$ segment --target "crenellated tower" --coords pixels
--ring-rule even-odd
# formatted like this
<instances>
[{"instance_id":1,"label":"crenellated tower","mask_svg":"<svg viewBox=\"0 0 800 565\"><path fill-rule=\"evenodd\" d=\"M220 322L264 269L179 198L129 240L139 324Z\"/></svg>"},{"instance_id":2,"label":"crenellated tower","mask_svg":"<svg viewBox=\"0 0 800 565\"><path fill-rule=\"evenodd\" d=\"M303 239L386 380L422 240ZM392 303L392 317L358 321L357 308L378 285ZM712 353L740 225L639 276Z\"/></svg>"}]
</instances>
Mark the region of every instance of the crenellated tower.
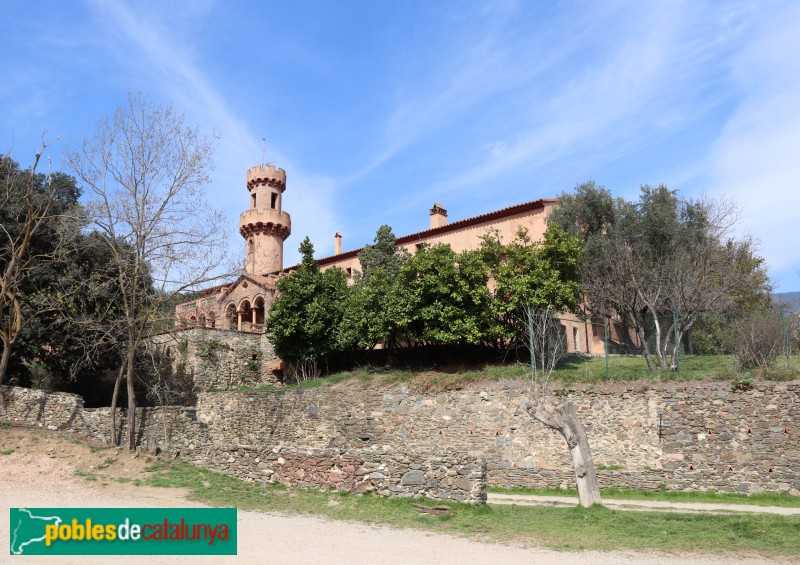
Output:
<instances>
[{"instance_id":1,"label":"crenellated tower","mask_svg":"<svg viewBox=\"0 0 800 565\"><path fill-rule=\"evenodd\" d=\"M281 270L283 266L283 243L291 232L291 216L281 210L282 195L286 188L286 174L284 170L271 165L251 167L247 172L247 187L250 194L249 209L240 215L240 233L246 240L246 261L245 272L252 274L266 274Z\"/></svg>"}]
</instances>

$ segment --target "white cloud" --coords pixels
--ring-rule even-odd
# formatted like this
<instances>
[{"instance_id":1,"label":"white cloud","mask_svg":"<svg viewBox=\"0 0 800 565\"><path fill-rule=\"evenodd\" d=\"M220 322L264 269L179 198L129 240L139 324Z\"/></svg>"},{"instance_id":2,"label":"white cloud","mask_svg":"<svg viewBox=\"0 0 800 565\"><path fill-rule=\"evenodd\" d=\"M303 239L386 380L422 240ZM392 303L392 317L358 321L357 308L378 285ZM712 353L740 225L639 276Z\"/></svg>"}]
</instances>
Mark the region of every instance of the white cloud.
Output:
<instances>
[{"instance_id":1,"label":"white cloud","mask_svg":"<svg viewBox=\"0 0 800 565\"><path fill-rule=\"evenodd\" d=\"M198 122L207 133L212 127L221 138L215 157L215 171L208 191L211 202L223 210L231 227L231 254L243 254L243 243L238 234L238 214L247 208L245 170L261 161L261 136L253 134L246 120L240 117L240 113L230 107L210 82L191 49L190 26L183 37L178 22L166 27L162 20L162 6L154 6L151 11L140 10L135 13L125 3L97 0L91 4L108 34L106 44L123 65L130 66L131 82L156 84L163 95L173 102L178 109L186 110L189 123ZM321 242L319 251L325 252L336 226L334 207L336 187L331 179L300 170L293 165L291 159L271 146L266 159L287 170L286 210L293 216L293 235L285 245L284 262L286 266L298 260L299 234L310 236L314 242ZM140 51L142 57L130 57L130 48ZM258 109L246 108L243 113L249 115Z\"/></svg>"},{"instance_id":2,"label":"white cloud","mask_svg":"<svg viewBox=\"0 0 800 565\"><path fill-rule=\"evenodd\" d=\"M796 233L800 207L800 155L798 148L800 132L800 60L797 56L800 50L800 4L791 3L762 22L751 40L732 60L731 75L741 98L713 147L711 159L711 186L713 192L733 195L743 210L743 227L761 241L761 249L773 275L785 290L794 290L800 286L796 273L800 268L800 247L797 243Z\"/></svg>"}]
</instances>

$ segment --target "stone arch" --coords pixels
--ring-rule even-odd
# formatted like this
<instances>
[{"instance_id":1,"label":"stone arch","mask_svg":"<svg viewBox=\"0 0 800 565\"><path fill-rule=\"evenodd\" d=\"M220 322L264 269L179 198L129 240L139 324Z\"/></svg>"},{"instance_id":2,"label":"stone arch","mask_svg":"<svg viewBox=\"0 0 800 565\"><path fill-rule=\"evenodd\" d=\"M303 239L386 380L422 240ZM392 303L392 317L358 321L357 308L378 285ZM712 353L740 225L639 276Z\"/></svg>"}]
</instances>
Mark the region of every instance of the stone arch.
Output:
<instances>
[{"instance_id":1,"label":"stone arch","mask_svg":"<svg viewBox=\"0 0 800 565\"><path fill-rule=\"evenodd\" d=\"M231 302L225 307L225 311L224 318L226 323L227 329L232 330L238 329L237 308L235 303Z\"/></svg>"},{"instance_id":2,"label":"stone arch","mask_svg":"<svg viewBox=\"0 0 800 565\"><path fill-rule=\"evenodd\" d=\"M250 299L246 298L240 301L237 311L241 324L238 329L248 331L250 330L250 326L252 322L252 311Z\"/></svg>"},{"instance_id":3,"label":"stone arch","mask_svg":"<svg viewBox=\"0 0 800 565\"><path fill-rule=\"evenodd\" d=\"M252 313L253 311L253 322L254 324L263 326L265 320L266 306L265 298L261 295L257 295L253 300Z\"/></svg>"},{"instance_id":4,"label":"stone arch","mask_svg":"<svg viewBox=\"0 0 800 565\"><path fill-rule=\"evenodd\" d=\"M197 318L193 313L189 318L189 325L192 326L196 326L197 324Z\"/></svg>"}]
</instances>

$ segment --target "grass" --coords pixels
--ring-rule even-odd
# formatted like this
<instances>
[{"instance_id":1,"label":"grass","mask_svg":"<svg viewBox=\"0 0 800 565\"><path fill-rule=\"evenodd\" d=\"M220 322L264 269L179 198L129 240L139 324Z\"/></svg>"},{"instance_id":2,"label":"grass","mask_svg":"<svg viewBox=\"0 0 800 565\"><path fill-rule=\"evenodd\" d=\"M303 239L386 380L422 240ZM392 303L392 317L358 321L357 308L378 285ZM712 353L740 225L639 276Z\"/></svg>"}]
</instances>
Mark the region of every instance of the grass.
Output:
<instances>
[{"instance_id":1,"label":"grass","mask_svg":"<svg viewBox=\"0 0 800 565\"><path fill-rule=\"evenodd\" d=\"M262 486L255 483L248 483L211 471L179 462L154 466L153 475L144 483L159 487L179 487L189 489L191 498L216 506L234 506L244 510L315 514L338 520L349 520L400 527L409 527L465 536L471 538L574 551L591 549L683 552L690 548L693 552L737 555L796 556L800 551L800 517L749 514L732 516L616 511L597 506L589 509L509 506L474 506L452 503L453 517L421 515L411 505L415 499L385 499L369 495L360 496L314 490L290 489L277 485Z\"/></svg>"},{"instance_id":2,"label":"grass","mask_svg":"<svg viewBox=\"0 0 800 565\"><path fill-rule=\"evenodd\" d=\"M684 355L680 357L680 371L659 370L649 371L643 356L627 355L610 355L608 362L608 375L606 375L606 361L604 356L570 356L561 361L551 377L553 389L566 391L572 386L578 384L597 384L626 381L669 382L691 381L711 379L724 380L759 377L766 380L781 381L791 380L800 377L800 356L782 357L777 360L766 370L756 375L737 371L733 355ZM368 382L380 379L382 384L405 383L420 391L434 392L462 388L466 383L482 381L517 380L529 378L528 366L514 363L501 364L497 363L467 367L460 365L433 368L429 370L402 370L383 367L363 367L301 382L293 385L278 387L263 385L252 387L243 386L232 390L242 391L302 390L323 387L347 381ZM212 388L208 392L225 392L229 391Z\"/></svg>"},{"instance_id":3,"label":"grass","mask_svg":"<svg viewBox=\"0 0 800 565\"><path fill-rule=\"evenodd\" d=\"M75 473L76 475L84 478L88 481L97 481L99 477L96 473L89 472L80 470L76 470Z\"/></svg>"},{"instance_id":4,"label":"grass","mask_svg":"<svg viewBox=\"0 0 800 565\"><path fill-rule=\"evenodd\" d=\"M10 455L15 451L12 449L9 449L5 450L1 450L0 452L0 456L5 456Z\"/></svg>"},{"instance_id":5,"label":"grass","mask_svg":"<svg viewBox=\"0 0 800 565\"><path fill-rule=\"evenodd\" d=\"M716 503L751 505L762 506L800 507L800 497L776 493L759 493L749 494L690 491L646 491L611 487L601 489L602 498L615 499L642 500L681 502ZM571 496L577 498L578 494L575 489L551 489L513 488L507 489L495 487L487 487L488 492L503 494L527 494L545 496Z\"/></svg>"},{"instance_id":6,"label":"grass","mask_svg":"<svg viewBox=\"0 0 800 565\"><path fill-rule=\"evenodd\" d=\"M731 379L735 374L733 357L723 355L685 356L681 358L680 373L668 371L649 371L643 358L639 356L612 355L609 359L609 371L606 377L605 357L572 356L563 360L553 373L551 379L555 388L566 388L578 383L593 384L621 381L685 381L709 379ZM518 380L529 378L528 366L515 363L501 364L497 363L468 367L461 366L439 367L428 370L417 371L375 367L363 367L301 382L293 385L278 387L264 385L253 387L240 387L233 390L242 391L296 390L317 388L347 381L369 382L379 378L383 384L409 383L419 390L436 391L460 388L467 383L481 381ZM780 375L799 374L800 370L792 372L784 369ZM220 392L218 388L208 392Z\"/></svg>"}]
</instances>

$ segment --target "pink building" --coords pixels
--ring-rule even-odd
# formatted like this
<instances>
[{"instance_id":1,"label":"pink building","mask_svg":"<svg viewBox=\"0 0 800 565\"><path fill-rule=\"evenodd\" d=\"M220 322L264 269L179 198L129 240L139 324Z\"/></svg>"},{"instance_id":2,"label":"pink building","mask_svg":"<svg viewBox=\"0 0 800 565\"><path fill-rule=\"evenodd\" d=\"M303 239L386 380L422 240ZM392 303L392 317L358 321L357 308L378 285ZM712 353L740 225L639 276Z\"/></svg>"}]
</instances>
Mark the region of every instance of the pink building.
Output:
<instances>
[{"instance_id":1,"label":"pink building","mask_svg":"<svg viewBox=\"0 0 800 565\"><path fill-rule=\"evenodd\" d=\"M199 298L176 306L176 326L198 326L259 333L264 331L265 316L275 298L277 278L295 267L283 268L283 244L291 232L291 216L281 209L282 195L286 189L286 174L284 170L267 164L247 170L247 188L249 195L249 209L240 215L240 233L245 240L245 270L234 282L204 290ZM429 229L397 238L396 244L407 249L412 254L423 245L449 244L456 252L477 248L488 230L497 230L503 241L511 241L521 227L526 228L533 239L541 238L546 230L548 213L556 203L556 199L539 199L449 223L447 211L436 202L429 212ZM569 351L599 354L604 352L604 337L601 325L586 323L571 315L564 315ZM335 235L335 254L318 260L322 270L336 266L345 270L350 278L360 267L358 256L361 248L342 252L342 235L338 231Z\"/></svg>"}]
</instances>

